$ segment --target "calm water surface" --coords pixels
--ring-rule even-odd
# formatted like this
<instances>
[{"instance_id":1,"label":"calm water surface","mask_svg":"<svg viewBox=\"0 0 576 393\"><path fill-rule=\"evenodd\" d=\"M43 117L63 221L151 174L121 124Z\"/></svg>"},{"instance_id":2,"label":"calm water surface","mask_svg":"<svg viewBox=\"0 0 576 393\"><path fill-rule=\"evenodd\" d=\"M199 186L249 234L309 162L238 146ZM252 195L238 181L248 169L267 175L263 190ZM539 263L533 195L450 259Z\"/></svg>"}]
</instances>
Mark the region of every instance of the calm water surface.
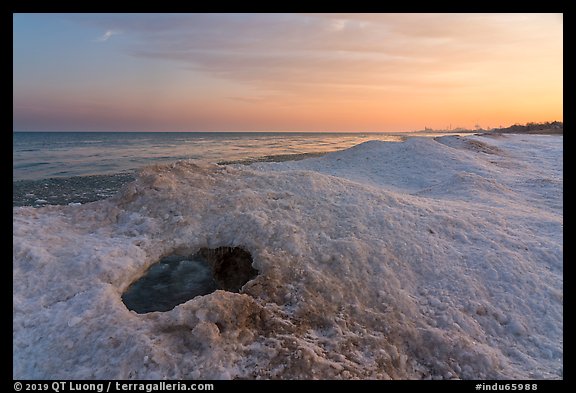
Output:
<instances>
[{"instance_id":1,"label":"calm water surface","mask_svg":"<svg viewBox=\"0 0 576 393\"><path fill-rule=\"evenodd\" d=\"M150 164L170 162L185 159L200 162L220 163L259 160L283 160L293 158L297 155L329 152L344 149L369 140L399 142L410 136L432 136L444 134L397 133L250 133L152 132L13 132L13 206L43 206L47 204L60 205L74 203L85 203L105 198L115 194L122 185L132 180L137 169Z\"/></svg>"},{"instance_id":2,"label":"calm water surface","mask_svg":"<svg viewBox=\"0 0 576 393\"><path fill-rule=\"evenodd\" d=\"M129 133L106 132L14 132L13 137L13 180L36 180L48 178L120 173L133 170L148 164L186 159L213 162L252 159L264 156L324 152L343 149L371 139L390 141L401 141L403 136L396 134L326 133L166 133L137 132Z\"/></svg>"}]
</instances>

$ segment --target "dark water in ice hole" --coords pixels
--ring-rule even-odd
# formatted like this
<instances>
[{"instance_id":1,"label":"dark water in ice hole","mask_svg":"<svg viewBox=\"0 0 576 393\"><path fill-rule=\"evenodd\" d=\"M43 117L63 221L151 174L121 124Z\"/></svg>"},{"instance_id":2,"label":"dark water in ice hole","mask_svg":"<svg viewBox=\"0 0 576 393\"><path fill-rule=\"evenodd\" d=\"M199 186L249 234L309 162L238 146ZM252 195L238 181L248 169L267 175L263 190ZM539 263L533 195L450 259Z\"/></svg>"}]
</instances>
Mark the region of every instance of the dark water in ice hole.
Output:
<instances>
[{"instance_id":1,"label":"dark water in ice hole","mask_svg":"<svg viewBox=\"0 0 576 393\"><path fill-rule=\"evenodd\" d=\"M214 249L203 248L198 253L189 256L175 255L166 256L150 267L144 275L130 286L123 295L122 299L128 309L141 313L146 313L156 311L169 311L179 304L183 303L197 296L206 295L220 289L232 292L239 292L244 284L255 277L258 273L252 266L252 258L250 253L238 247L221 247Z\"/></svg>"}]
</instances>

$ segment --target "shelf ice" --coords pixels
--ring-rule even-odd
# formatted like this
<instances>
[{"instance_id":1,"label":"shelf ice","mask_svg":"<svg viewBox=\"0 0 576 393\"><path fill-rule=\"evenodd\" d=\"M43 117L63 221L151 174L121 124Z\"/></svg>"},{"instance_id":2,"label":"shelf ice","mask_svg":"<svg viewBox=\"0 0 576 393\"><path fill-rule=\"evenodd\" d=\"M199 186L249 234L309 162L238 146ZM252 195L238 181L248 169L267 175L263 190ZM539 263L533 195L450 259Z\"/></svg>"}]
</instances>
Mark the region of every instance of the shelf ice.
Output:
<instances>
[{"instance_id":1,"label":"shelf ice","mask_svg":"<svg viewBox=\"0 0 576 393\"><path fill-rule=\"evenodd\" d=\"M472 137L411 138L402 143L369 142L321 157L291 162L202 167L188 161L147 168L115 197L83 205L13 208L13 378L18 379L151 379L318 378L437 379L563 378L563 140L561 136L507 135L499 137ZM120 297L155 262L175 252L194 253L203 248L239 247L250 252L257 275L237 293L220 290L190 300L164 312L138 313L128 310Z\"/></svg>"}]
</instances>

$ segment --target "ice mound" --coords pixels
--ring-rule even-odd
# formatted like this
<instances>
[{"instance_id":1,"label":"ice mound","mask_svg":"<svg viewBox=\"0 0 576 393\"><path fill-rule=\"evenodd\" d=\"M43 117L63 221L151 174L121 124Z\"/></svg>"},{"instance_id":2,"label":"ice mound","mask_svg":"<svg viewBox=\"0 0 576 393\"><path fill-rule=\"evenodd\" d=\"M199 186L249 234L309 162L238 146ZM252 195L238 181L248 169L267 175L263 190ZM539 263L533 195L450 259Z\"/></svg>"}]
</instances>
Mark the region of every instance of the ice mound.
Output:
<instances>
[{"instance_id":1,"label":"ice mound","mask_svg":"<svg viewBox=\"0 0 576 393\"><path fill-rule=\"evenodd\" d=\"M13 377L43 379L107 378L135 379L334 378L421 379L562 378L563 338L562 137L508 136L497 139L471 137L494 148L491 153L429 139L410 139L402 143L369 142L344 151L302 161L241 166L198 166L186 161L164 166L149 167L113 198L80 206L50 206L42 208L14 208L13 236ZM236 293L220 290L184 302L167 311L139 314L125 307L121 294L161 257L183 250L192 251L223 246L241 247L252 255L251 266L259 272Z\"/></svg>"},{"instance_id":2,"label":"ice mound","mask_svg":"<svg viewBox=\"0 0 576 393\"><path fill-rule=\"evenodd\" d=\"M469 150L463 149L455 149L430 138L411 138L401 143L394 143L378 141L370 141L348 149L317 158L307 160L282 163L260 164L253 165L254 167L275 170L298 169L306 169L369 185L384 187L388 190L406 193L416 192L424 188L437 185L448 180L453 174L464 171L482 176L487 176L491 174L484 162L478 160L476 155L467 154Z\"/></svg>"}]
</instances>

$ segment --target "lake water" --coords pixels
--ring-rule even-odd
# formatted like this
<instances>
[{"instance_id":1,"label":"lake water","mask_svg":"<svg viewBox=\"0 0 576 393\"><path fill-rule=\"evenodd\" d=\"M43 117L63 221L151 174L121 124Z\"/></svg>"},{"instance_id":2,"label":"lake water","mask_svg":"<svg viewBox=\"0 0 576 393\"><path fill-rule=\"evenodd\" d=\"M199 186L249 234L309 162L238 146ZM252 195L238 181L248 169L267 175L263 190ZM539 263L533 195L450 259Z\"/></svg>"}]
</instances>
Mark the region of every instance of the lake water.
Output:
<instances>
[{"instance_id":1,"label":"lake water","mask_svg":"<svg viewBox=\"0 0 576 393\"><path fill-rule=\"evenodd\" d=\"M232 133L130 132L15 132L13 136L13 180L36 180L54 177L62 177L109 174L130 171L148 164L186 159L213 162L250 159L266 156L322 152L338 150L372 139L391 141L402 140L399 134L323 133Z\"/></svg>"},{"instance_id":2,"label":"lake water","mask_svg":"<svg viewBox=\"0 0 576 393\"><path fill-rule=\"evenodd\" d=\"M56 204L84 203L111 196L125 183L133 179L134 173L137 169L150 164L186 160L216 163L268 160L279 161L344 149L369 140L378 140L394 142L402 141L409 135L425 135L420 133L324 133L234 132L13 132L13 206ZM435 136L429 133L424 136Z\"/></svg>"}]
</instances>

